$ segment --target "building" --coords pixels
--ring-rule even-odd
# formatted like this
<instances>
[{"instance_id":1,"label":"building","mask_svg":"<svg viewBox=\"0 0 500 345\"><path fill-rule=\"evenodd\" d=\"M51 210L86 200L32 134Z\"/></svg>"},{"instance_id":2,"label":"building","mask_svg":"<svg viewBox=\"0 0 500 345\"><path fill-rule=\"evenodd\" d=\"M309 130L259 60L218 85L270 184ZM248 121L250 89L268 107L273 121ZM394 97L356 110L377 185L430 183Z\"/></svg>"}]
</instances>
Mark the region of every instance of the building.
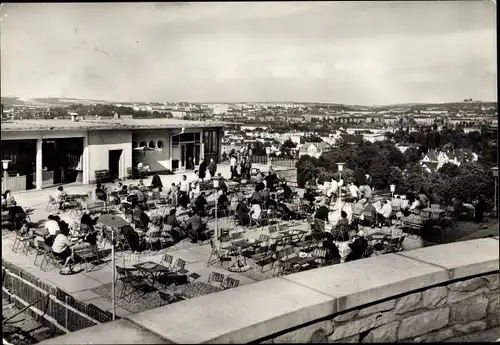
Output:
<instances>
[{"instance_id":1,"label":"building","mask_svg":"<svg viewBox=\"0 0 500 345\"><path fill-rule=\"evenodd\" d=\"M159 172L168 170L179 171L186 169L186 162L191 157L197 165L201 158L220 160L223 126L222 122L204 121L189 121L173 119L111 119L88 121L54 120L32 120L3 122L1 130L2 159L10 160L8 171L9 175L24 181L24 187L15 187L19 190L43 187L61 183L78 182L85 184L93 183L96 179L95 171L107 169L112 177L124 179L127 175L127 169L136 166L140 162L150 166L150 170Z\"/></svg>"},{"instance_id":2,"label":"building","mask_svg":"<svg viewBox=\"0 0 500 345\"><path fill-rule=\"evenodd\" d=\"M473 162L478 160L478 155L470 150L466 149L458 149L445 151L433 150L428 150L427 154L423 155L422 159L420 160L420 164L430 172L436 171L442 167L445 163L451 163L459 166L464 163L469 162Z\"/></svg>"},{"instance_id":3,"label":"building","mask_svg":"<svg viewBox=\"0 0 500 345\"><path fill-rule=\"evenodd\" d=\"M308 142L299 147L299 157L304 155L308 155L312 157L318 158L323 154L328 152L332 150L332 146L325 142Z\"/></svg>"}]
</instances>

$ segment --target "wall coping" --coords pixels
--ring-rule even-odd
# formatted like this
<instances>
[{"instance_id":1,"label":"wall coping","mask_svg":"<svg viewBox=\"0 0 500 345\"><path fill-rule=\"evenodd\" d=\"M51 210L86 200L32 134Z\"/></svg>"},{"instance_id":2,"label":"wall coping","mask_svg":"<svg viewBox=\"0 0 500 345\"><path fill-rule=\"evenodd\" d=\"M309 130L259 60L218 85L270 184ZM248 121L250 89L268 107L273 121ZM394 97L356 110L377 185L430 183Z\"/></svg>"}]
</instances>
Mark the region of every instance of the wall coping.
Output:
<instances>
[{"instance_id":1,"label":"wall coping","mask_svg":"<svg viewBox=\"0 0 500 345\"><path fill-rule=\"evenodd\" d=\"M163 343L247 343L354 308L458 279L498 272L499 268L499 258L498 239L492 238L479 239L429 247L393 254L388 254L321 268L263 281L216 293L131 315L121 320L93 327L42 342L40 344L93 344L106 343L125 344L130 343L132 338L126 335L134 332L134 343L146 344L161 339ZM142 331L136 332L131 327Z\"/></svg>"}]
</instances>

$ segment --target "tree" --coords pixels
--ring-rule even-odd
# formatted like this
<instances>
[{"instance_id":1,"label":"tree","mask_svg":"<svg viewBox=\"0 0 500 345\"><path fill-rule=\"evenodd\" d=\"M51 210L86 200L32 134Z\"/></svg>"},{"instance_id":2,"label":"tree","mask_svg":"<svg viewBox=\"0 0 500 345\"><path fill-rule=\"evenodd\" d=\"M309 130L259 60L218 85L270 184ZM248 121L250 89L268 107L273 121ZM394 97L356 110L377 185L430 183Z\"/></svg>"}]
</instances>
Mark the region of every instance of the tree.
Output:
<instances>
[{"instance_id":1,"label":"tree","mask_svg":"<svg viewBox=\"0 0 500 345\"><path fill-rule=\"evenodd\" d=\"M455 164L451 163L445 163L438 171L439 174L447 176L452 178L457 176L461 174L461 170L459 166Z\"/></svg>"}]
</instances>

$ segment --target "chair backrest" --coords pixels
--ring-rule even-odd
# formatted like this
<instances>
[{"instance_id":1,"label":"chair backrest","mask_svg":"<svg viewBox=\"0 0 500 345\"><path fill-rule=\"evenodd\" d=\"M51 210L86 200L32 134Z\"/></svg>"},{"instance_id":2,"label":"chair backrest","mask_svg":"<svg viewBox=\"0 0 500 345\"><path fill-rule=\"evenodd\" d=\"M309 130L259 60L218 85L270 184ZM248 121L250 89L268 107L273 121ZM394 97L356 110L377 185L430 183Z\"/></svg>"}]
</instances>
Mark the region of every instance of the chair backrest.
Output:
<instances>
[{"instance_id":1,"label":"chair backrest","mask_svg":"<svg viewBox=\"0 0 500 345\"><path fill-rule=\"evenodd\" d=\"M172 265L173 261L173 256L168 254L165 254L162 258L160 264L164 263L170 265L168 266Z\"/></svg>"},{"instance_id":2,"label":"chair backrest","mask_svg":"<svg viewBox=\"0 0 500 345\"><path fill-rule=\"evenodd\" d=\"M221 283L223 282L225 278L224 274L216 272L211 272L208 278L208 283L212 282L212 281L216 282Z\"/></svg>"},{"instance_id":3,"label":"chair backrest","mask_svg":"<svg viewBox=\"0 0 500 345\"><path fill-rule=\"evenodd\" d=\"M126 276L127 274L125 268L117 265L115 265L117 274L121 276Z\"/></svg>"},{"instance_id":4,"label":"chair backrest","mask_svg":"<svg viewBox=\"0 0 500 345\"><path fill-rule=\"evenodd\" d=\"M404 235L400 236L398 243L398 246L402 246L404 242L405 236L407 235Z\"/></svg>"},{"instance_id":5,"label":"chair backrest","mask_svg":"<svg viewBox=\"0 0 500 345\"><path fill-rule=\"evenodd\" d=\"M439 209L440 207L440 205L438 204L431 204L430 207L432 209Z\"/></svg>"},{"instance_id":6,"label":"chair backrest","mask_svg":"<svg viewBox=\"0 0 500 345\"><path fill-rule=\"evenodd\" d=\"M226 277L222 283L223 288L227 289L228 288L235 288L239 286L240 281L231 277Z\"/></svg>"},{"instance_id":7,"label":"chair backrest","mask_svg":"<svg viewBox=\"0 0 500 345\"><path fill-rule=\"evenodd\" d=\"M278 231L278 229L276 225L269 225L269 233L274 233Z\"/></svg>"},{"instance_id":8,"label":"chair backrest","mask_svg":"<svg viewBox=\"0 0 500 345\"><path fill-rule=\"evenodd\" d=\"M159 230L155 231L152 231L149 235L150 238L160 238L161 236L161 231Z\"/></svg>"},{"instance_id":9,"label":"chair backrest","mask_svg":"<svg viewBox=\"0 0 500 345\"><path fill-rule=\"evenodd\" d=\"M278 227L279 225L279 230L282 231L287 231L289 230L289 226L286 224L279 224Z\"/></svg>"},{"instance_id":10,"label":"chair backrest","mask_svg":"<svg viewBox=\"0 0 500 345\"><path fill-rule=\"evenodd\" d=\"M285 250L286 256L293 254L295 253L293 252L295 252L293 247L286 247Z\"/></svg>"},{"instance_id":11,"label":"chair backrest","mask_svg":"<svg viewBox=\"0 0 500 345\"><path fill-rule=\"evenodd\" d=\"M170 232L172 229L173 228L172 225L166 224L164 224L163 227L163 231L165 231Z\"/></svg>"},{"instance_id":12,"label":"chair backrest","mask_svg":"<svg viewBox=\"0 0 500 345\"><path fill-rule=\"evenodd\" d=\"M179 269L184 269L186 264L186 263L187 262L182 259L178 258L176 262L175 267Z\"/></svg>"},{"instance_id":13,"label":"chair backrest","mask_svg":"<svg viewBox=\"0 0 500 345\"><path fill-rule=\"evenodd\" d=\"M312 256L317 257L324 258L326 255L326 249L320 248L315 248L313 252Z\"/></svg>"},{"instance_id":14,"label":"chair backrest","mask_svg":"<svg viewBox=\"0 0 500 345\"><path fill-rule=\"evenodd\" d=\"M230 241L230 237L229 234L224 234L220 236L220 242L228 242Z\"/></svg>"},{"instance_id":15,"label":"chair backrest","mask_svg":"<svg viewBox=\"0 0 500 345\"><path fill-rule=\"evenodd\" d=\"M273 243L269 246L268 251L269 252L276 252L278 244L279 243Z\"/></svg>"}]
</instances>

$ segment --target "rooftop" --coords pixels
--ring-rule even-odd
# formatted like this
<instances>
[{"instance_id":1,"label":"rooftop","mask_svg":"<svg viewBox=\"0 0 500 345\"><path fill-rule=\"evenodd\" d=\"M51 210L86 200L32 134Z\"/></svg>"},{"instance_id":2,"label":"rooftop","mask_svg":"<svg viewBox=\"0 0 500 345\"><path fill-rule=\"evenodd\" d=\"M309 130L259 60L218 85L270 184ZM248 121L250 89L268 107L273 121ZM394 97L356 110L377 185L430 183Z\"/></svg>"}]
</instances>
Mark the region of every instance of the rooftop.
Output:
<instances>
[{"instance_id":1,"label":"rooftop","mask_svg":"<svg viewBox=\"0 0 500 345\"><path fill-rule=\"evenodd\" d=\"M125 119L96 120L74 121L64 119L42 120L17 120L1 123L1 132L31 131L48 130L62 131L65 130L91 130L148 129L170 128L197 127L221 127L226 125L227 123L219 121L194 121L175 119Z\"/></svg>"}]
</instances>

